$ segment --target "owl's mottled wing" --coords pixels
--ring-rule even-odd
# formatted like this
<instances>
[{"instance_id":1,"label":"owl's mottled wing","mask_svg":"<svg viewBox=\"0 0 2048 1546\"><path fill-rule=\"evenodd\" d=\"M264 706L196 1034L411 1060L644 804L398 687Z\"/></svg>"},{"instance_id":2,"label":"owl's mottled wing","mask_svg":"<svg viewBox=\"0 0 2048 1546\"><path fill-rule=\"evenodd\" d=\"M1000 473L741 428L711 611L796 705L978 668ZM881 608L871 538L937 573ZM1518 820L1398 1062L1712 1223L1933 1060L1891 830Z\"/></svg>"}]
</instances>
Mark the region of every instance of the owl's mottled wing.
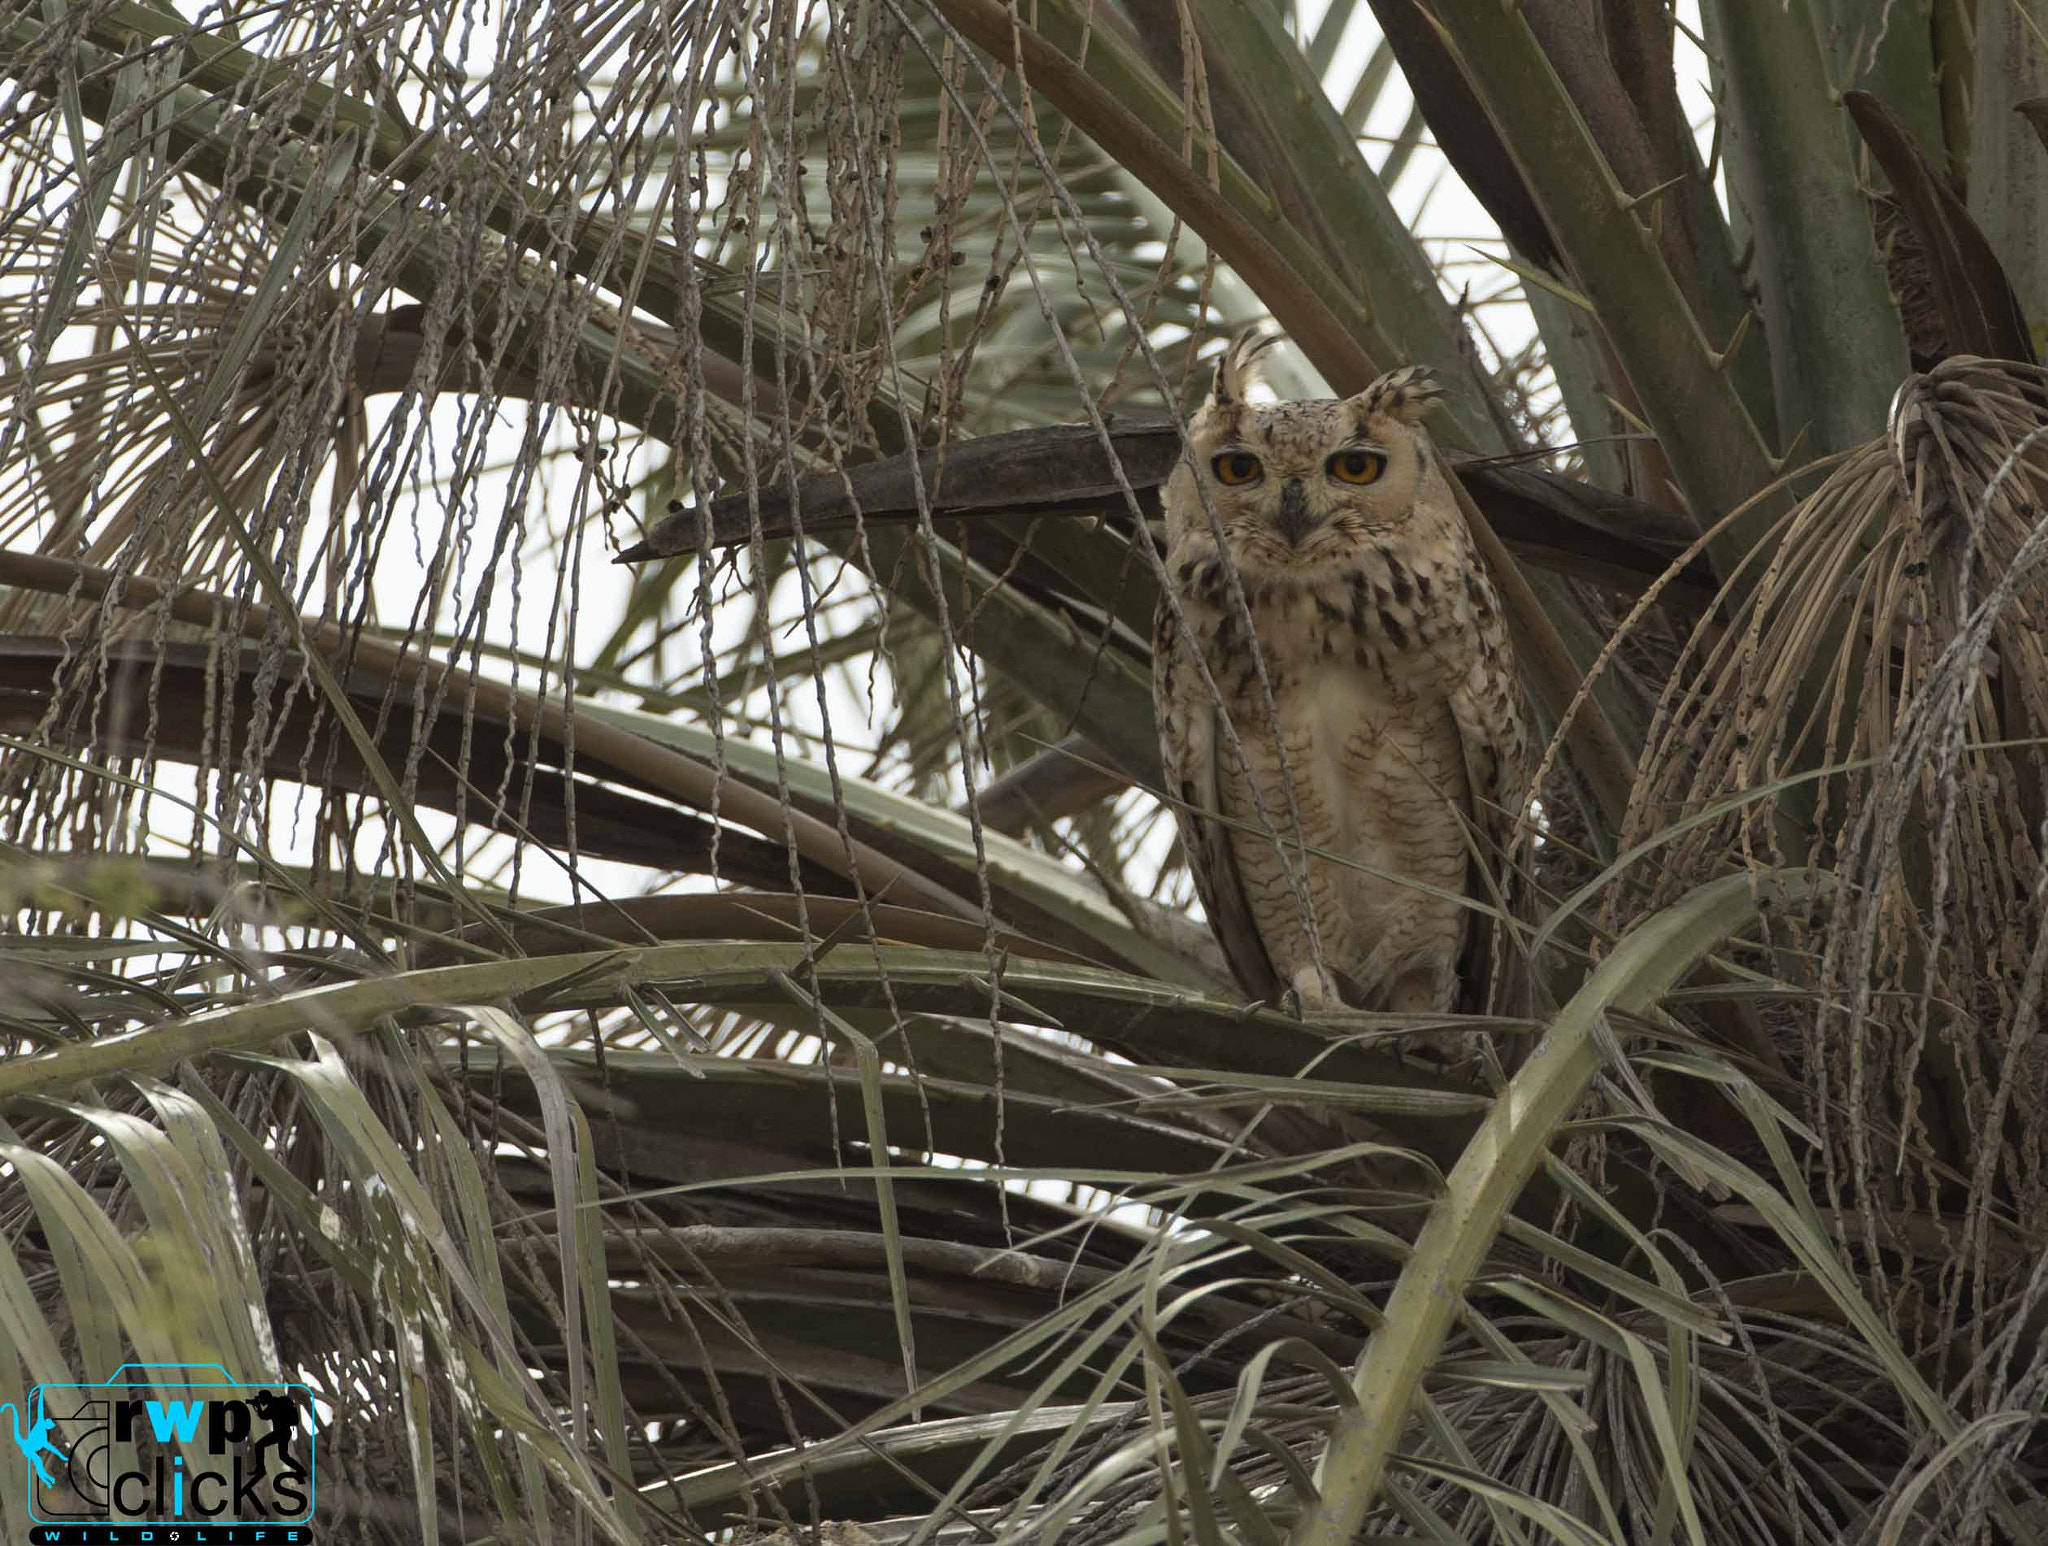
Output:
<instances>
[{"instance_id":1,"label":"owl's mottled wing","mask_svg":"<svg viewBox=\"0 0 2048 1546\"><path fill-rule=\"evenodd\" d=\"M1467 894L1492 908L1505 899L1512 911L1519 899L1511 851L1520 808L1527 797L1528 759L1527 732L1519 685L1497 596L1489 579L1477 567L1469 572L1467 586L1476 636L1473 663L1450 699L1472 801L1472 815L1479 852L1469 873ZM1494 920L1482 914L1471 915L1459 974L1464 986L1460 1007L1468 1012L1525 1013L1518 953L1508 949L1492 1004L1487 1001L1495 975L1494 949L1506 944ZM1491 879L1479 868L1482 858Z\"/></svg>"},{"instance_id":2,"label":"owl's mottled wing","mask_svg":"<svg viewBox=\"0 0 2048 1546\"><path fill-rule=\"evenodd\" d=\"M1188 651L1175 647L1179 629L1170 606L1162 604L1156 613L1153 646L1154 685L1166 792L1175 800L1174 813L1198 896L1241 989L1253 1000L1272 1001L1278 994L1274 970L1249 906L1226 825L1200 813L1220 811L1218 710Z\"/></svg>"}]
</instances>

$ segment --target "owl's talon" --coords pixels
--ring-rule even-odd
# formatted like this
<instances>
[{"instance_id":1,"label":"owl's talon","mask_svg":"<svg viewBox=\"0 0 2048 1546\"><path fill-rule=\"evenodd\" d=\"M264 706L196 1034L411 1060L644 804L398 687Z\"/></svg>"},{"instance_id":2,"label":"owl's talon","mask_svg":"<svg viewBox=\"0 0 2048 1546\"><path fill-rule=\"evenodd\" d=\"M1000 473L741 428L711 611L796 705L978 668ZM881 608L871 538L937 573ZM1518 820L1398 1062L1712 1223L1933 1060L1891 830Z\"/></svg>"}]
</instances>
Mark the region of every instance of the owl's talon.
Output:
<instances>
[{"instance_id":1,"label":"owl's talon","mask_svg":"<svg viewBox=\"0 0 2048 1546\"><path fill-rule=\"evenodd\" d=\"M1303 997L1298 989L1290 986L1281 993L1280 1006L1283 1012L1299 1021L1305 1022L1306 1015Z\"/></svg>"}]
</instances>

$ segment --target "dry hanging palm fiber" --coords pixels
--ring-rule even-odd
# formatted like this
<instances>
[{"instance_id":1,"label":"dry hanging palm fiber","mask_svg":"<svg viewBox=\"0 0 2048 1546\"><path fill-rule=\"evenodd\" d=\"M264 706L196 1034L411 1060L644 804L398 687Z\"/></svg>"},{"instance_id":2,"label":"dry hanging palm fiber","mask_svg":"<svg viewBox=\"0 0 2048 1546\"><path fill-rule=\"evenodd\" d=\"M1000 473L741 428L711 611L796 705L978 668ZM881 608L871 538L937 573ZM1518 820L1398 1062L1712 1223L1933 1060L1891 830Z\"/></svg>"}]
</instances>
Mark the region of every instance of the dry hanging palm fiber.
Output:
<instances>
[{"instance_id":1,"label":"dry hanging palm fiber","mask_svg":"<svg viewBox=\"0 0 2048 1546\"><path fill-rule=\"evenodd\" d=\"M1778 919L1769 969L1815 991L1803 1009L1774 1008L1771 1046L1819 1139L1812 1167L1910 1343L1951 1336L1977 1307L2013 1292L2039 1250L2022 1223L2048 1213L2048 1050L2039 1038L2043 975L2043 727L2048 724L2048 519L2048 371L1958 355L1901 385L1884 435L1848 453L1782 523L1748 604L1695 632L1661 701L1624 841L1631 844L1727 803L1661 847L1659 861L1609 899L1610 919L1676 895L1729 866L1814 862L1840 873L1840 901L1825 920Z\"/></svg>"}]
</instances>

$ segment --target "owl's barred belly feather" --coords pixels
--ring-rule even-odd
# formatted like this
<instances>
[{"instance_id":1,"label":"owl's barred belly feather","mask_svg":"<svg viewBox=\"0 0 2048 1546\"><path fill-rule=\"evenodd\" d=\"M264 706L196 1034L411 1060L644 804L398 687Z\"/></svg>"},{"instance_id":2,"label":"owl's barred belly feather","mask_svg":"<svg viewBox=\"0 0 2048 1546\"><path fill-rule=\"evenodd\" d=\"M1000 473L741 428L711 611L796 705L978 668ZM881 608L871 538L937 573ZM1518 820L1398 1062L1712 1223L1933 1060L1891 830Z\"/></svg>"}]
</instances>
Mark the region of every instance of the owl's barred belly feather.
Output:
<instances>
[{"instance_id":1,"label":"owl's barred belly feather","mask_svg":"<svg viewBox=\"0 0 2048 1546\"><path fill-rule=\"evenodd\" d=\"M1189 626L1204 641L1211 674L1229 693L1230 720L1245 753L1242 761L1222 749L1216 786L1238 875L1283 985L1298 991L1306 1005L1440 1012L1453 1008L1457 986L1453 972L1470 914L1454 900L1465 891L1470 852L1457 812L1470 812L1470 793L1455 723L1444 704L1456 664L1444 657L1430 616L1390 600L1385 607L1348 605L1376 588L1366 576L1348 576L1345 585L1297 591L1266 587L1246 599L1275 701L1269 711L1254 666L1230 645L1228 618L1196 602Z\"/></svg>"}]
</instances>

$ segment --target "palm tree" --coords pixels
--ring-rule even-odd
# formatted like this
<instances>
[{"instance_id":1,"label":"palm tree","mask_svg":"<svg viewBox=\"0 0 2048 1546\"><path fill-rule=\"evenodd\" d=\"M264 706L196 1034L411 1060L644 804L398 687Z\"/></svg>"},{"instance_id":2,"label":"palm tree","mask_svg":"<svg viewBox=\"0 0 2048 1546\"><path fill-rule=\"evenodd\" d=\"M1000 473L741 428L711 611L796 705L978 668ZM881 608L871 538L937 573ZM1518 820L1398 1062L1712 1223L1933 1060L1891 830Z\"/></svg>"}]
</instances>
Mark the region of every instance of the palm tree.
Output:
<instances>
[{"instance_id":1,"label":"palm tree","mask_svg":"<svg viewBox=\"0 0 2048 1546\"><path fill-rule=\"evenodd\" d=\"M2048 309L2048 9L2031 0L1521 0L1032 0L250 7L121 2L5 9L0 157L12 409L0 431L0 1036L0 1398L165 1363L308 1387L319 1418L317 1521L335 1540L654 1541L809 1533L841 1542L2034 1541L2048 1532L2041 1482L2048 1110L2041 1070L2048 376L2034 363ZM1545 756L1524 851L1539 1017L1496 1022L1485 1068L1445 1073L1383 1016L1304 1021L1241 1000L1198 918L1160 797L1148 686L1157 493L1219 340L1270 323L1292 337L1282 390L1349 392L1394 363L1427 362L1454 390L1438 430L1509 608ZM1492 229L1447 247L1396 213L1443 166ZM29 1539L26 1499L3 1489L8 1538Z\"/></svg>"}]
</instances>

